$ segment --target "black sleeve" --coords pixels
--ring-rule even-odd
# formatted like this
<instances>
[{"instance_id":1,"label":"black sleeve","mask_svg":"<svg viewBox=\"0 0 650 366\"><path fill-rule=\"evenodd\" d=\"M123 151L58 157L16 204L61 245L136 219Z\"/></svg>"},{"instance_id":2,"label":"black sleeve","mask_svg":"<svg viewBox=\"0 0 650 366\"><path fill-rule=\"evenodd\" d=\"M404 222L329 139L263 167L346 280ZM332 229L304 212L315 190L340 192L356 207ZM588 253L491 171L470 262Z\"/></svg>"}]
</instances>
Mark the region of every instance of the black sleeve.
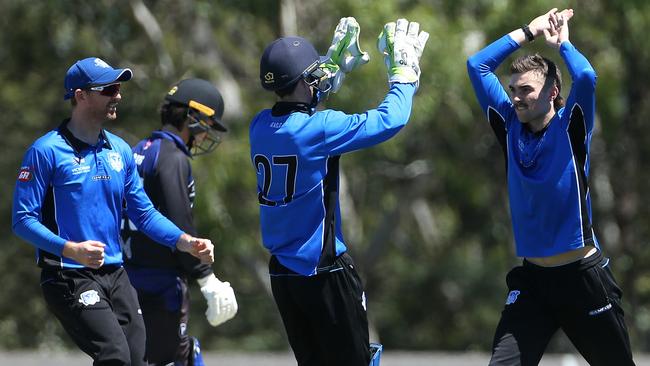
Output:
<instances>
[{"instance_id":1,"label":"black sleeve","mask_svg":"<svg viewBox=\"0 0 650 366\"><path fill-rule=\"evenodd\" d=\"M192 236L196 236L196 231L194 227L190 196L190 164L187 157L171 143L164 141L160 150L157 167L160 187L160 211L183 231Z\"/></svg>"},{"instance_id":2,"label":"black sleeve","mask_svg":"<svg viewBox=\"0 0 650 366\"><path fill-rule=\"evenodd\" d=\"M170 142L164 141L161 147L157 168L159 177L161 198L161 212L188 235L198 236L193 222L192 203L190 196L194 194L194 190L189 159ZM196 279L211 274L212 270L210 265L201 264L198 259L187 253L176 251L176 257L183 272L192 278Z\"/></svg>"}]
</instances>

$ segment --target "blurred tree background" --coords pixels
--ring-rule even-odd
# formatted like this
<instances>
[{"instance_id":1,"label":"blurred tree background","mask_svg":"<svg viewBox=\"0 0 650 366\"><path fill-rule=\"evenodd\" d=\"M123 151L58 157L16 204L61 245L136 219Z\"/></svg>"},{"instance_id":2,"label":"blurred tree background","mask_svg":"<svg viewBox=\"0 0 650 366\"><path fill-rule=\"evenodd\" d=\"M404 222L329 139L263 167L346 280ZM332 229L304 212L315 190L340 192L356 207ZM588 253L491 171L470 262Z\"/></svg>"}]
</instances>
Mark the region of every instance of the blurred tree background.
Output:
<instances>
[{"instance_id":1,"label":"blurred tree background","mask_svg":"<svg viewBox=\"0 0 650 366\"><path fill-rule=\"evenodd\" d=\"M342 206L346 239L366 284L373 338L391 349L488 350L506 296L505 273L520 261L514 255L502 153L470 88L464 60L484 45L553 7L573 7L577 13L571 21L571 41L588 57L598 73L596 133L593 140L591 183L595 228L624 293L624 302L634 350L650 352L650 232L650 195L644 194L650 181L650 135L644 125L650 112L649 43L650 2L643 0L574 0L551 4L547 1L481 0L307 0L157 0L36 1L26 0L0 0L0 104L3 133L0 186L0 237L5 238L0 253L0 349L55 349L72 346L58 323L45 309L32 247L11 234L11 210L13 187L23 154L33 140L59 124L69 114L70 104L63 101L63 78L68 67L78 59L97 55L116 67L132 67L135 78L124 85L118 120L106 127L133 144L159 126L158 106L171 84L188 76L212 80L224 94L228 135L214 154L196 158L193 163L197 189L195 215L201 233L217 243L215 269L219 277L232 283L241 306L236 318L217 328L211 328L203 318L204 301L194 285L191 330L208 350L282 350L288 347L280 319L270 294L267 276L268 255L260 243L254 171L248 155L248 122L261 109L271 106L275 98L259 86L259 58L267 43L284 34L299 34L311 40L322 53L326 51L339 18L354 15L362 26L361 45L371 56L371 62L348 76L341 91L328 99L324 106L353 113L376 107L387 90L386 72L374 42L384 23L403 17L419 23L431 36L421 62L423 72L410 123L393 141L342 158ZM539 51L559 62L559 56L538 40L525 51ZM552 351L572 349L561 336L550 345Z\"/></svg>"}]
</instances>

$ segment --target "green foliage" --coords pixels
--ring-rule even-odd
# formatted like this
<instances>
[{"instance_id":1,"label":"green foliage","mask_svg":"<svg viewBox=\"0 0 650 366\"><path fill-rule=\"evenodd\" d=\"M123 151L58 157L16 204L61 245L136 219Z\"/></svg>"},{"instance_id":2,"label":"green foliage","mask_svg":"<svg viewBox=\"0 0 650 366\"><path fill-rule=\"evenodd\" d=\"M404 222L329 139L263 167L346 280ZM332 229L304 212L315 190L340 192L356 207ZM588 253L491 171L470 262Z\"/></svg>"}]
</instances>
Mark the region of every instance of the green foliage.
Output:
<instances>
[{"instance_id":1,"label":"green foliage","mask_svg":"<svg viewBox=\"0 0 650 366\"><path fill-rule=\"evenodd\" d=\"M342 196L345 236L367 286L370 319L386 349L488 350L506 293L504 274L519 261L514 257L502 153L479 107L466 76L465 59L482 46L548 10L547 1L429 0L371 1L315 0L307 2L283 1L295 9L297 30L324 53L340 16L355 16L361 25L360 46L372 56L370 63L347 77L341 91L325 102L326 107L358 114L379 104L387 88L386 71L375 42L383 24L400 16L419 23L431 36L420 63L423 72L409 125L390 142L342 157ZM96 54L115 66L133 68L135 78L124 86L118 121L108 127L132 144L159 126L158 106L169 86L179 79L196 76L212 80L225 94L228 135L215 154L196 158L193 163L198 192L195 213L199 231L217 243L215 270L218 276L233 283L241 307L236 319L212 329L203 318L205 303L194 286L190 332L200 338L206 349L286 350L283 328L269 289L266 269L268 254L260 242L254 172L248 151L248 123L257 112L272 105L275 97L259 87L259 58L264 46L283 33L280 1L245 0L207 1L140 0L51 1L0 0L2 31L0 35L0 101L5 139L0 165L7 174L0 177L1 236L5 238L0 263L4 286L0 291L0 349L71 347L70 341L45 307L38 285L40 272L33 263L33 249L10 233L12 190L23 153L34 139L58 124L69 112L69 104L62 100L63 75L75 60ZM591 179L596 231L625 293L624 304L635 350L650 351L650 251L648 225L650 202L645 192L649 179L650 135L645 127L650 108L647 66L650 62L650 48L647 44L650 3L643 0L613 1L565 1L577 11L571 23L571 41L585 53L598 72L597 128L592 150ZM525 49L560 58L538 41ZM157 23L145 25L137 14L145 6ZM564 68L566 86L571 82Z\"/></svg>"}]
</instances>

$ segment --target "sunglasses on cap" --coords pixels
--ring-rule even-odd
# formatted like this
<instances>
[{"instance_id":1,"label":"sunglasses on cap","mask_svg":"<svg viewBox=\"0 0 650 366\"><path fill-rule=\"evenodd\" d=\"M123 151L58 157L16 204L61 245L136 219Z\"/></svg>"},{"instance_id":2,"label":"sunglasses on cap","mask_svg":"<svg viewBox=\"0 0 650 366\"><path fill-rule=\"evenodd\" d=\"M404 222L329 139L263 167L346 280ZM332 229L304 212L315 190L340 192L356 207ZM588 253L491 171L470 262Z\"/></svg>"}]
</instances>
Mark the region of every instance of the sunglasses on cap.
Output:
<instances>
[{"instance_id":1,"label":"sunglasses on cap","mask_svg":"<svg viewBox=\"0 0 650 366\"><path fill-rule=\"evenodd\" d=\"M97 86L89 87L88 90L95 91L101 93L99 94L104 96L113 97L117 96L120 92L120 83L115 83L117 84L112 84L100 86Z\"/></svg>"}]
</instances>

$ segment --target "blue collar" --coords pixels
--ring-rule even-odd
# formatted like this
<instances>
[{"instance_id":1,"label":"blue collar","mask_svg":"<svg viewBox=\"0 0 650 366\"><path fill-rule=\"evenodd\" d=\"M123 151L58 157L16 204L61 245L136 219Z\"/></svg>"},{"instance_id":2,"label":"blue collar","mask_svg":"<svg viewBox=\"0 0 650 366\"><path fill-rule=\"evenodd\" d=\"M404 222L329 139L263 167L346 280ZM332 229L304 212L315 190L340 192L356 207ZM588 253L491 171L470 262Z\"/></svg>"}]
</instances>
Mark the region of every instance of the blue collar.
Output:
<instances>
[{"instance_id":1,"label":"blue collar","mask_svg":"<svg viewBox=\"0 0 650 366\"><path fill-rule=\"evenodd\" d=\"M186 155L191 158L192 156L186 145L180 137L172 132L163 130L158 130L152 132L150 139L152 140L157 139L165 139L174 142L177 147Z\"/></svg>"}]
</instances>

